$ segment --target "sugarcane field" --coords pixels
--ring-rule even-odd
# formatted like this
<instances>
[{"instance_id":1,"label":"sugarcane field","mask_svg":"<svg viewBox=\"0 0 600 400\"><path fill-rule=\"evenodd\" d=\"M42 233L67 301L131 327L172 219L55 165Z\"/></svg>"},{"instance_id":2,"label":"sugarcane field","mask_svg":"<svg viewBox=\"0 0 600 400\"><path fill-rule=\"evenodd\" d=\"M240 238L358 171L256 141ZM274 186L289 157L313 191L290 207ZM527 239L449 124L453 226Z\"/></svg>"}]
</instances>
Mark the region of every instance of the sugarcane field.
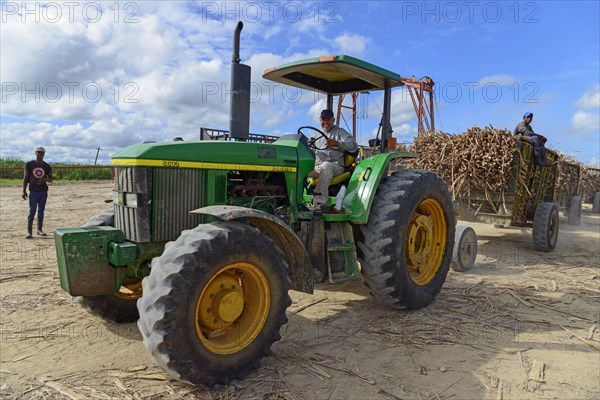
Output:
<instances>
[{"instance_id":1,"label":"sugarcane field","mask_svg":"<svg viewBox=\"0 0 600 400\"><path fill-rule=\"evenodd\" d=\"M530 235L531 228L502 228L486 222L458 221L477 231L477 259L467 272L451 270L438 297L428 308L402 312L375 303L360 280L340 284L324 283L316 285L314 296L292 291L287 323L281 330L281 340L273 345L272 354L242 380L211 388L178 382L158 368L145 350L136 323L117 324L90 313L60 287L53 236L23 240L23 217L27 210L26 202L19 200L20 186L5 186L0 190L2 267L0 279L1 291L2 398L135 399L236 399L259 398L311 399L372 398L390 399L511 398L598 398L600 340L598 301L600 297L598 264L600 236L600 215L589 202L592 188L598 188L598 176L587 172L578 176L584 198L579 225L569 225L562 210L560 214L560 232L553 252L535 251ZM421 157L409 161L421 168L436 169L453 190L465 192L477 188L491 193L506 190L515 139L507 132L488 127L455 136L442 134L424 136L414 143ZM79 226L107 207L113 186L112 182L100 183L59 183L53 186L48 207L48 230L63 226ZM559 175L556 191L568 191L574 177ZM499 147L506 157L485 157ZM485 149L475 155L472 145ZM492 201L490 207L501 207Z\"/></svg>"}]
</instances>

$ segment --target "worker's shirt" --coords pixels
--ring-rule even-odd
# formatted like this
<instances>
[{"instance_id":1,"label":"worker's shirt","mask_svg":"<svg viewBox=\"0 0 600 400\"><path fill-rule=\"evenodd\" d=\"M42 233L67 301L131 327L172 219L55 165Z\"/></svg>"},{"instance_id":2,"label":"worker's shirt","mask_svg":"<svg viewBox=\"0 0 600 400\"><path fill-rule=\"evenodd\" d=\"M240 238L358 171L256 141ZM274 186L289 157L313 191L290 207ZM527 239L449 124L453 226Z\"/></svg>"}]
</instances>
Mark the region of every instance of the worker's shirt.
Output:
<instances>
[{"instance_id":1,"label":"worker's shirt","mask_svg":"<svg viewBox=\"0 0 600 400\"><path fill-rule=\"evenodd\" d=\"M514 131L514 135L516 135L520 134L524 136L534 136L536 135L530 125L525 124L525 122L521 121L523 122L519 122Z\"/></svg>"},{"instance_id":2,"label":"worker's shirt","mask_svg":"<svg viewBox=\"0 0 600 400\"><path fill-rule=\"evenodd\" d=\"M358 150L358 146L353 137L346 130L334 125L330 131L324 133L331 139L333 139L339 142L339 146L334 148L327 148L323 150L316 150L315 154L316 156L316 165L326 162L336 162L344 168L344 151L352 153L356 152ZM325 148L327 144L327 140L317 132L314 136L321 136L316 140L315 145L320 148Z\"/></svg>"},{"instance_id":3,"label":"worker's shirt","mask_svg":"<svg viewBox=\"0 0 600 400\"><path fill-rule=\"evenodd\" d=\"M43 161L39 163L35 160L33 160L28 162L25 166L25 173L28 178L29 190L37 192L48 191L48 186L45 182L41 184L37 182L44 177L51 179L52 177L52 169L50 165Z\"/></svg>"}]
</instances>

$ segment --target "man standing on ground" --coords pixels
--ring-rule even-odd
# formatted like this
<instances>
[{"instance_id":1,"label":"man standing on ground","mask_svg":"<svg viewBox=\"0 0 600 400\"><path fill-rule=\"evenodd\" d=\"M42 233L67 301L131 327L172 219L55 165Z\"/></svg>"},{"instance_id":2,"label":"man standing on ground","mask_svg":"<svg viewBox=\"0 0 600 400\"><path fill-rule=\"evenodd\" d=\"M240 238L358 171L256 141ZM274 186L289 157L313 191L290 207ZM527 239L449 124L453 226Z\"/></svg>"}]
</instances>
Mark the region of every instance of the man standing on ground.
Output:
<instances>
[{"instance_id":1,"label":"man standing on ground","mask_svg":"<svg viewBox=\"0 0 600 400\"><path fill-rule=\"evenodd\" d=\"M27 188L29 184L29 204L28 227L27 239L32 239L32 234L33 222L37 208L38 220L38 227L37 234L40 236L46 236L42 229L43 227L44 212L48 194L48 182L52 182L52 167L44 161L45 151L44 147L38 147L35 151L36 159L27 163L24 170L23 183L23 190L22 197L25 201L28 197Z\"/></svg>"},{"instance_id":2,"label":"man standing on ground","mask_svg":"<svg viewBox=\"0 0 600 400\"><path fill-rule=\"evenodd\" d=\"M332 110L326 109L321 112L320 121L321 127L329 139L322 136L318 137L315 143L317 147L324 150L316 150L315 155L316 159L314 172L308 176L318 177L318 181L314 191L315 193L313 200L314 205L319 207L326 203L328 199L328 191L331 180L336 176L344 172L344 151L351 153L357 152L358 148L357 144L353 137L344 129L334 125L335 120Z\"/></svg>"}]
</instances>

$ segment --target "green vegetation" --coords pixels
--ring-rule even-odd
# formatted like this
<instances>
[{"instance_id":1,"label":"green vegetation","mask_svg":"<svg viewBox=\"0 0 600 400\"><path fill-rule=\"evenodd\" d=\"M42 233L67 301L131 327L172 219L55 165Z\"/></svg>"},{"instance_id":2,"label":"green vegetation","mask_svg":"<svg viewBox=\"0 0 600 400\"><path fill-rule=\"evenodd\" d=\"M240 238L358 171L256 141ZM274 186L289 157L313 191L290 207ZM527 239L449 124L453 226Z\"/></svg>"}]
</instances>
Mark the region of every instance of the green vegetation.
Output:
<instances>
[{"instance_id":1,"label":"green vegetation","mask_svg":"<svg viewBox=\"0 0 600 400\"><path fill-rule=\"evenodd\" d=\"M50 163L53 168L53 178L55 182L84 181L91 181L112 180L112 175L111 167L107 166L100 168L90 168L90 165L80 164L58 163ZM0 185L16 185L22 183L23 171L26 162L21 160L6 158L0 158Z\"/></svg>"}]
</instances>

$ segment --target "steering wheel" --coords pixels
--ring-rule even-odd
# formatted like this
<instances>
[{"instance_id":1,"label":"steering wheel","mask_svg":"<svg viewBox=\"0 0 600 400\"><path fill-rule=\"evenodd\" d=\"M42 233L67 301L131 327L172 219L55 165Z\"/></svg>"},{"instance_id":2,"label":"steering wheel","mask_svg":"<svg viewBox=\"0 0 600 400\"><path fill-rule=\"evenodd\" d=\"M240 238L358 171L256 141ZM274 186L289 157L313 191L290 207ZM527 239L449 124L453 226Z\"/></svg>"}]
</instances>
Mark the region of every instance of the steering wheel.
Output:
<instances>
[{"instance_id":1,"label":"steering wheel","mask_svg":"<svg viewBox=\"0 0 600 400\"><path fill-rule=\"evenodd\" d=\"M317 147L316 142L316 141L322 137L324 137L327 141L329 138L324 132L317 128L310 126L303 126L299 128L298 129L297 133L307 138L308 139L309 147L310 147L317 150L323 150L327 148L325 147L321 148ZM302 131L304 129L309 129L315 131L320 135L315 138L313 136L312 138L308 138Z\"/></svg>"}]
</instances>

